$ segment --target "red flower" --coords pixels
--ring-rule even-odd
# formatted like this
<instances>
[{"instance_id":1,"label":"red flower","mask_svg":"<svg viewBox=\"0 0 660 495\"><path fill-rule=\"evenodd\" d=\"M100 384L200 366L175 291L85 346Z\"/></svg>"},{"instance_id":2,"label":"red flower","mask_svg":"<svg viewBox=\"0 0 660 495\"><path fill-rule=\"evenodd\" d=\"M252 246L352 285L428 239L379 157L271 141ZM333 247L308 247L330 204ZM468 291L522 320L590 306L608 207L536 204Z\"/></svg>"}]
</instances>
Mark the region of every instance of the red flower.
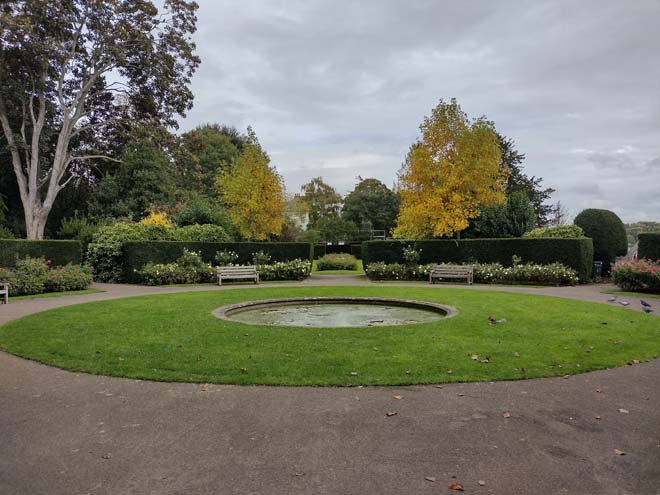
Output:
<instances>
[{"instance_id":1,"label":"red flower","mask_svg":"<svg viewBox=\"0 0 660 495\"><path fill-rule=\"evenodd\" d=\"M57 279L57 275L53 275L49 278L53 281L56 281Z\"/></svg>"}]
</instances>

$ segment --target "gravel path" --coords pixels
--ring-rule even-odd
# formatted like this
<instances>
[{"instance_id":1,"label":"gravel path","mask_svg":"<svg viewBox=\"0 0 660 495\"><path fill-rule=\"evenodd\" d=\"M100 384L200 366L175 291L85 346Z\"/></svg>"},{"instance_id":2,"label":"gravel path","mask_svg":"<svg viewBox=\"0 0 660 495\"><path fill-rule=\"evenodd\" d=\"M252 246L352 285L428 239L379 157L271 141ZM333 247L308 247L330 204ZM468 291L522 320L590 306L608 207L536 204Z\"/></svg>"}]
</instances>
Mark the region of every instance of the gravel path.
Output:
<instances>
[{"instance_id":1,"label":"gravel path","mask_svg":"<svg viewBox=\"0 0 660 495\"><path fill-rule=\"evenodd\" d=\"M153 494L449 494L448 484L462 483L467 494L660 494L660 361L568 377L511 382L452 384L436 386L337 388L231 386L149 382L72 373L0 353L0 495ZM197 290L226 290L234 287L155 288L97 283L103 293L19 301L0 307L0 323L39 311L78 303L139 295ZM469 290L500 290L565 297L607 303L606 285L566 288L474 287ZM360 276L315 276L301 283L276 286L353 285L371 284ZM626 298L634 311L640 308L638 299ZM648 299L658 314L660 299Z\"/></svg>"}]
</instances>

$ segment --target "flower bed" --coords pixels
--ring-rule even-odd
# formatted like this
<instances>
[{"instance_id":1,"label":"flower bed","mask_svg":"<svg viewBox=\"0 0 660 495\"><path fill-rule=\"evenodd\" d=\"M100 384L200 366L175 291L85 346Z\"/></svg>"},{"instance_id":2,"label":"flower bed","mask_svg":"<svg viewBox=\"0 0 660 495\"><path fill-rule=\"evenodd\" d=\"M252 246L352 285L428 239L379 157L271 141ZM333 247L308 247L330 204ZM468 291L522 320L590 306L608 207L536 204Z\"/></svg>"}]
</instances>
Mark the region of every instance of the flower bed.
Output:
<instances>
[{"instance_id":1,"label":"flower bed","mask_svg":"<svg viewBox=\"0 0 660 495\"><path fill-rule=\"evenodd\" d=\"M660 293L660 260L654 261L647 259L640 259L638 260L617 262L612 269L612 275L614 283L622 289L626 291L646 291L656 293Z\"/></svg>"},{"instance_id":2,"label":"flower bed","mask_svg":"<svg viewBox=\"0 0 660 495\"><path fill-rule=\"evenodd\" d=\"M545 265L535 264L521 264L510 267L505 267L498 263L484 264L473 264L474 270L474 279L475 283L523 284L548 285L552 286L577 284L579 280L576 271L561 264L555 263ZM394 263L390 264L380 263L371 263L365 270L368 277L374 280L427 280L430 272L434 264L415 265Z\"/></svg>"},{"instance_id":3,"label":"flower bed","mask_svg":"<svg viewBox=\"0 0 660 495\"><path fill-rule=\"evenodd\" d=\"M85 266L69 264L63 266L52 266L52 262L43 258L35 258L27 257L16 262L15 268L0 268L0 282L8 283L11 296L40 294L47 292L61 292L87 289L93 282L92 268Z\"/></svg>"}]
</instances>

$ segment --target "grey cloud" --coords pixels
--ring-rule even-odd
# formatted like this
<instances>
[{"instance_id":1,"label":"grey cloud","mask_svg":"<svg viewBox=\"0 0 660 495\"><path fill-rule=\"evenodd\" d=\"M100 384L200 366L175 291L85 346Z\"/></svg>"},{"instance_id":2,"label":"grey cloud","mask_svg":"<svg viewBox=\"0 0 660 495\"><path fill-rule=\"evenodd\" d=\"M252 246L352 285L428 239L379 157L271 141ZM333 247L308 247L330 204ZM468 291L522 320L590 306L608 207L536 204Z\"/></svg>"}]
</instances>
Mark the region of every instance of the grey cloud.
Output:
<instances>
[{"instance_id":1,"label":"grey cloud","mask_svg":"<svg viewBox=\"0 0 660 495\"><path fill-rule=\"evenodd\" d=\"M417 135L419 123L442 98L456 97L469 116L485 115L527 155L525 170L558 190L555 196L572 210L592 206L612 208L626 220L660 219L660 205L653 194L660 181L660 100L656 94L660 73L660 33L656 27L660 6L656 0L616 1L492 1L456 2L428 0L336 1L200 0L198 43L202 64L192 83L197 102L182 126L185 130L202 122L217 121L244 128L251 123L293 192L313 176L321 175L344 193L352 189L356 176L374 176L392 185L408 148ZM585 192L583 184L596 184Z\"/></svg>"}]
</instances>

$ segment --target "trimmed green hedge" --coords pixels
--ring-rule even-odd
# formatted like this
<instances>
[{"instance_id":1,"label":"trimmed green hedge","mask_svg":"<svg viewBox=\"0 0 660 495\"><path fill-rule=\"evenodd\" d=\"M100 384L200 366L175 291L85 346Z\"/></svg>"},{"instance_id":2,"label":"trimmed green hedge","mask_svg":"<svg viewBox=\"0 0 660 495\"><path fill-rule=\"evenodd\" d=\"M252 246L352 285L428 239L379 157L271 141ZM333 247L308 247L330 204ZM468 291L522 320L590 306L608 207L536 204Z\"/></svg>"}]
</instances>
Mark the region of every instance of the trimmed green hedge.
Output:
<instances>
[{"instance_id":1,"label":"trimmed green hedge","mask_svg":"<svg viewBox=\"0 0 660 495\"><path fill-rule=\"evenodd\" d=\"M586 209L576 216L574 220L574 224L582 228L585 236L592 239L594 250L594 260L603 262L602 275L605 276L609 275L612 266L616 261L616 257L626 255L628 250L627 237L624 224L618 216L612 211L600 209Z\"/></svg>"},{"instance_id":2,"label":"trimmed green hedge","mask_svg":"<svg viewBox=\"0 0 660 495\"><path fill-rule=\"evenodd\" d=\"M509 238L503 239L428 240L416 241L367 241L362 244L362 257L365 267L374 262L395 263L404 263L403 252L404 247L411 246L421 251L419 264L435 263L500 263L505 266L511 266L513 255L519 256L523 263L549 264L557 262L576 270L582 283L589 281L591 277L593 261L593 244L590 238L567 239L553 238Z\"/></svg>"},{"instance_id":3,"label":"trimmed green hedge","mask_svg":"<svg viewBox=\"0 0 660 495\"><path fill-rule=\"evenodd\" d=\"M5 267L15 267L17 259L22 259L28 256L35 258L43 257L52 260L53 265L63 266L69 263L74 264L81 264L82 258L82 250L81 243L76 240L26 240L2 239L0 242L0 266Z\"/></svg>"},{"instance_id":4,"label":"trimmed green hedge","mask_svg":"<svg viewBox=\"0 0 660 495\"><path fill-rule=\"evenodd\" d=\"M638 259L646 258L655 261L660 260L660 233L640 233L638 236L639 243L638 250Z\"/></svg>"},{"instance_id":5,"label":"trimmed green hedge","mask_svg":"<svg viewBox=\"0 0 660 495\"><path fill-rule=\"evenodd\" d=\"M312 244L306 243L284 242L225 242L221 243L203 242L146 241L130 241L124 243L122 249L122 268L123 280L129 282L139 281L136 272L140 270L148 263L160 263L165 264L175 262L183 253L184 248L200 253L204 262L215 264L215 256L217 251L230 250L238 254L238 264L252 264L253 252L263 251L271 255L271 262L288 261L296 259L312 261Z\"/></svg>"},{"instance_id":6,"label":"trimmed green hedge","mask_svg":"<svg viewBox=\"0 0 660 495\"><path fill-rule=\"evenodd\" d=\"M328 254L350 254L356 257L356 259L361 259L361 255L362 251L361 247L361 243L355 243L353 244L345 244L341 245L335 244L316 244L314 247L314 259L318 259Z\"/></svg>"}]
</instances>

